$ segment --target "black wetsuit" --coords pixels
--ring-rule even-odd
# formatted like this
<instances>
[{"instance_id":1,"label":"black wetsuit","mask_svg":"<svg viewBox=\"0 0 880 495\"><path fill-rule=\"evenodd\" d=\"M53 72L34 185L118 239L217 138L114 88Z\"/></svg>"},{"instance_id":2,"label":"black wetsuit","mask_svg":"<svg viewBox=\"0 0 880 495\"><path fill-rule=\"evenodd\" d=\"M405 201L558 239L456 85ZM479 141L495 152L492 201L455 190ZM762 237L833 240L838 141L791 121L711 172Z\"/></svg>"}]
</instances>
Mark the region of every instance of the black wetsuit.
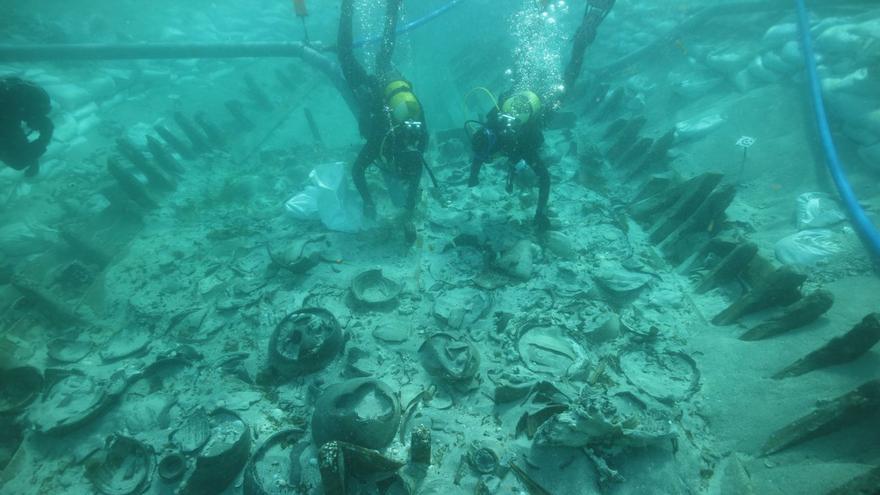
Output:
<instances>
[{"instance_id":1,"label":"black wetsuit","mask_svg":"<svg viewBox=\"0 0 880 495\"><path fill-rule=\"evenodd\" d=\"M596 38L599 26L610 11L616 0L589 0L581 23L574 37L571 57L565 69L564 76L564 84L566 89L571 88L580 74L586 50L593 42Z\"/></svg>"},{"instance_id":2,"label":"black wetsuit","mask_svg":"<svg viewBox=\"0 0 880 495\"><path fill-rule=\"evenodd\" d=\"M413 211L418 198L419 186L423 165L423 153L427 145L428 134L424 119L420 115L417 128L408 128L393 121L386 106L384 87L389 82L403 79L394 75L391 68L391 57L394 51L396 27L402 0L388 0L382 41L377 55L376 66L377 75L370 75L354 56L352 26L353 10L353 0L343 0L338 37L338 55L343 74L354 95L358 108L358 121L360 134L367 140L358 155L352 169L353 181L364 202L364 211L369 217L375 213L375 206L366 182L365 173L369 166L381 159L390 167L391 171L406 181L407 190L405 207L409 212Z\"/></svg>"},{"instance_id":3,"label":"black wetsuit","mask_svg":"<svg viewBox=\"0 0 880 495\"><path fill-rule=\"evenodd\" d=\"M27 175L35 175L38 170L38 160L45 152L53 134L54 126L48 115L51 109L50 97L42 88L32 83L13 77L0 78L0 161L17 170L27 170ZM29 141L27 132L23 129L23 123L31 130L39 132L39 138Z\"/></svg>"},{"instance_id":4,"label":"black wetsuit","mask_svg":"<svg viewBox=\"0 0 880 495\"><path fill-rule=\"evenodd\" d=\"M472 144L474 155L471 165L469 186L476 186L479 182L479 174L482 164L492 161L495 157L500 156L507 158L510 171L508 178L508 191L512 190L512 177L513 168L519 161L523 161L533 170L538 180L539 194L535 217L536 224L542 228L546 227L547 217L547 207L550 189L550 175L547 167L540 154L540 150L544 142L543 127L543 118L539 115L533 116L521 126L509 128L499 118L500 112L494 108L487 116L485 124L472 136ZM503 106L505 100L511 93L502 96L499 106Z\"/></svg>"}]
</instances>

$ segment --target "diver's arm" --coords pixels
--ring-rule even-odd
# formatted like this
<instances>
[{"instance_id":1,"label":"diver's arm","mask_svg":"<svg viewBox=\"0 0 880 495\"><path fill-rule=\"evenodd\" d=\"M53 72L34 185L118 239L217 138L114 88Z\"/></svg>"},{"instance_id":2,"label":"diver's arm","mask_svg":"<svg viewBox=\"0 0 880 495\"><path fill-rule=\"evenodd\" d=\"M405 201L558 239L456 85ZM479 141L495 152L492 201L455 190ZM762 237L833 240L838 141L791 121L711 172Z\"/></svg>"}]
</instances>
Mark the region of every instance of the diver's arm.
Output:
<instances>
[{"instance_id":1,"label":"diver's arm","mask_svg":"<svg viewBox=\"0 0 880 495\"><path fill-rule=\"evenodd\" d=\"M391 60L395 46L396 40L396 33L402 0L387 0L386 13L385 17L382 41L377 54L376 63L376 73L380 76L391 71Z\"/></svg>"},{"instance_id":2,"label":"diver's arm","mask_svg":"<svg viewBox=\"0 0 880 495\"><path fill-rule=\"evenodd\" d=\"M354 0L343 0L342 3L337 42L337 48L339 61L344 77L348 81L349 87L353 89L362 85L367 84L368 79L368 75L365 69L359 63L354 55L353 42L353 20L354 8L353 4Z\"/></svg>"},{"instance_id":3,"label":"diver's arm","mask_svg":"<svg viewBox=\"0 0 880 495\"><path fill-rule=\"evenodd\" d=\"M541 218L546 219L550 187L550 176L549 171L539 152L539 147L532 147L527 150L523 157L524 161L528 164L537 177L538 181L539 191L538 202L536 210L536 220Z\"/></svg>"},{"instance_id":4,"label":"diver's arm","mask_svg":"<svg viewBox=\"0 0 880 495\"><path fill-rule=\"evenodd\" d=\"M599 26L610 11L616 0L589 0L584 15L583 19L575 35L570 59L565 69L564 76L564 85L567 91L571 88L580 74L586 50L593 42L596 38Z\"/></svg>"}]
</instances>

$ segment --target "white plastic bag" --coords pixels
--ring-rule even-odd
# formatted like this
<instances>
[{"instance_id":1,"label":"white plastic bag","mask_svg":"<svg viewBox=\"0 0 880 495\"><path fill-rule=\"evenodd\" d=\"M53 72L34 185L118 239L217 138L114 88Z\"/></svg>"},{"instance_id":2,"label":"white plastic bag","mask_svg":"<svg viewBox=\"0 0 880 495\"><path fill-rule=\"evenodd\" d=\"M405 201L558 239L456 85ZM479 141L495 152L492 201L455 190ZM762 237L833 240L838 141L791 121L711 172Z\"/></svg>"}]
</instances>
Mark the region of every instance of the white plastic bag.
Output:
<instances>
[{"instance_id":1,"label":"white plastic bag","mask_svg":"<svg viewBox=\"0 0 880 495\"><path fill-rule=\"evenodd\" d=\"M827 259L842 250L832 231L821 229L805 230L786 237L777 242L775 246L775 255L780 262L787 265L802 266L810 266Z\"/></svg>"},{"instance_id":2,"label":"white plastic bag","mask_svg":"<svg viewBox=\"0 0 880 495\"><path fill-rule=\"evenodd\" d=\"M309 174L309 183L302 192L292 197L284 206L298 219L319 219L327 229L343 232L356 232L362 229L363 225L362 205L359 196L348 187L346 179L346 168L344 162L334 162L316 166Z\"/></svg>"},{"instance_id":3,"label":"white plastic bag","mask_svg":"<svg viewBox=\"0 0 880 495\"><path fill-rule=\"evenodd\" d=\"M847 217L835 201L831 197L824 193L816 192L809 192L798 195L797 202L797 228L800 230L827 227L845 221Z\"/></svg>"}]
</instances>

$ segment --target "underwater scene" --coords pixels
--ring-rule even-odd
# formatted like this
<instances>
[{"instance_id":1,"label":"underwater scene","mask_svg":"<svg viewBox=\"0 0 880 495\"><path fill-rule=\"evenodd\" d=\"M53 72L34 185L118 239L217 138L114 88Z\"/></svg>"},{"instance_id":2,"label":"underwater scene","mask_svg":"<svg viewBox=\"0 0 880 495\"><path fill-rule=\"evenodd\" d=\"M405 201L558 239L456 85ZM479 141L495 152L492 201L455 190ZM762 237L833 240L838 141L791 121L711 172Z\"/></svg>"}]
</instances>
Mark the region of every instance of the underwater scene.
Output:
<instances>
[{"instance_id":1,"label":"underwater scene","mask_svg":"<svg viewBox=\"0 0 880 495\"><path fill-rule=\"evenodd\" d=\"M666 495L880 495L880 91L880 3L875 0L79 0L0 0L0 492L4 495Z\"/></svg>"}]
</instances>

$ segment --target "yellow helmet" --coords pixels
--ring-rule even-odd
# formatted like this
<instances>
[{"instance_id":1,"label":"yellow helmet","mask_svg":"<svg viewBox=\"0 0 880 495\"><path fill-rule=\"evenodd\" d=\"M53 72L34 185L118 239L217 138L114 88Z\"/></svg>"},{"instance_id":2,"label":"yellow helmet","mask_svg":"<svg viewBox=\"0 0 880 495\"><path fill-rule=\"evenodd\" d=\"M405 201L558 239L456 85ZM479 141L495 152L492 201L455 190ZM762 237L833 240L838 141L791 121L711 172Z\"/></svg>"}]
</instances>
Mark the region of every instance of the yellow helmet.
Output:
<instances>
[{"instance_id":1,"label":"yellow helmet","mask_svg":"<svg viewBox=\"0 0 880 495\"><path fill-rule=\"evenodd\" d=\"M391 98L394 94L402 91L406 91L411 92L412 90L410 83L404 80L394 80L387 84L384 90L384 96L386 100Z\"/></svg>"},{"instance_id":2,"label":"yellow helmet","mask_svg":"<svg viewBox=\"0 0 880 495\"><path fill-rule=\"evenodd\" d=\"M414 94L408 91L402 91L393 95L388 101L388 105L392 118L397 122L403 122L407 120L419 118L421 113L421 106Z\"/></svg>"},{"instance_id":3,"label":"yellow helmet","mask_svg":"<svg viewBox=\"0 0 880 495\"><path fill-rule=\"evenodd\" d=\"M541 110L542 104L539 96L531 91L525 90L516 93L504 100L501 108L501 112L514 117L519 125L524 124L529 121L531 117L537 115Z\"/></svg>"}]
</instances>

